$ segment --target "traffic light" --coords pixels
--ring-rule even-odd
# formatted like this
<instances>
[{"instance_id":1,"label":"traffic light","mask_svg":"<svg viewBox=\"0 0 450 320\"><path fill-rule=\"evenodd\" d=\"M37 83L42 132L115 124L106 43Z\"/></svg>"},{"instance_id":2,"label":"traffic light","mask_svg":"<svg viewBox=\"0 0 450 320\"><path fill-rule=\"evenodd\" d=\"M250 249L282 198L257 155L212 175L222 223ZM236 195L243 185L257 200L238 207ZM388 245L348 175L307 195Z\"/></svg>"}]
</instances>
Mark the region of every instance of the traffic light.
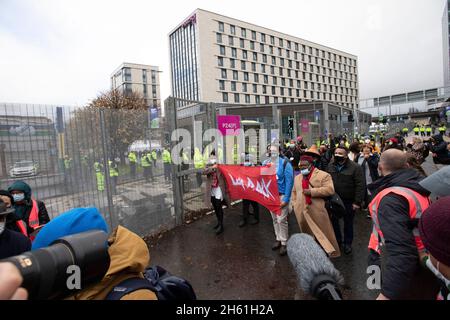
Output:
<instances>
[{"instance_id":1,"label":"traffic light","mask_svg":"<svg viewBox=\"0 0 450 320\"><path fill-rule=\"evenodd\" d=\"M294 119L289 119L288 122L289 131L292 132L294 129Z\"/></svg>"}]
</instances>

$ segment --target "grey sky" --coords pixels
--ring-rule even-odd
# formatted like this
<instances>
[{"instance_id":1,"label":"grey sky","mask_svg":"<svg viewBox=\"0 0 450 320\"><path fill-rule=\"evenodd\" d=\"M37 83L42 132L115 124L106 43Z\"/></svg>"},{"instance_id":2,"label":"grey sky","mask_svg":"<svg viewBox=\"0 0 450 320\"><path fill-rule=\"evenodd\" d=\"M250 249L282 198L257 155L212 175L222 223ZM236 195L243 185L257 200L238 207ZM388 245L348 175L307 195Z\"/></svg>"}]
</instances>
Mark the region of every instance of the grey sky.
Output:
<instances>
[{"instance_id":1,"label":"grey sky","mask_svg":"<svg viewBox=\"0 0 450 320\"><path fill-rule=\"evenodd\" d=\"M123 62L134 62L161 66L161 94L164 100L170 93L170 71L167 34L196 8L201 8L276 30L351 53L359 56L360 98L365 98L434 87L443 86L442 30L441 21L445 0L281 0L277 1L267 0L252 1L234 0L223 1L213 0L186 1L182 0L151 1L141 0L0 0L0 102L18 102L81 105L92 99L101 91L108 90L110 85L109 77L113 70Z\"/></svg>"}]
</instances>

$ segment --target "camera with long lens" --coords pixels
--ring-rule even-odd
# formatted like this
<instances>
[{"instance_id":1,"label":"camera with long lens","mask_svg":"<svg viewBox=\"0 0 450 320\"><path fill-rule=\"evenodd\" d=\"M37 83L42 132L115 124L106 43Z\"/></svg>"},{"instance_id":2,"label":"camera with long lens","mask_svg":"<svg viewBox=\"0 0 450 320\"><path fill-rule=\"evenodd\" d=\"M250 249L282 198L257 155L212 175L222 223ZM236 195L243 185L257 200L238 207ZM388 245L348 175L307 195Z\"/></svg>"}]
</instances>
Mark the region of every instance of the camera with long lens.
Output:
<instances>
[{"instance_id":1,"label":"camera with long lens","mask_svg":"<svg viewBox=\"0 0 450 320\"><path fill-rule=\"evenodd\" d=\"M105 276L110 264L110 259L108 251L108 236L104 231L96 230L76 234L60 238L56 240L48 247L32 251L26 252L20 255L1 260L0 262L11 262L18 268L23 278L22 287L28 290L29 298L38 300L63 298L76 293L90 285L98 282ZM75 287L70 280L74 277L79 277L79 279L74 279Z\"/></svg>"}]
</instances>

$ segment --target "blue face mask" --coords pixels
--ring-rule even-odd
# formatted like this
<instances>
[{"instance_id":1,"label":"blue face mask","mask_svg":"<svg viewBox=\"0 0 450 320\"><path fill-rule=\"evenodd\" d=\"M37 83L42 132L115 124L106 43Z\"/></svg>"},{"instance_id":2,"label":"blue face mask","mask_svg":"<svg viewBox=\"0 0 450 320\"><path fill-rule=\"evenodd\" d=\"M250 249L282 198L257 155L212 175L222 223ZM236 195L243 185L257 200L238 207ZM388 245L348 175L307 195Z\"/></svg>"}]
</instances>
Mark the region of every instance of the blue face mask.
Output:
<instances>
[{"instance_id":1,"label":"blue face mask","mask_svg":"<svg viewBox=\"0 0 450 320\"><path fill-rule=\"evenodd\" d=\"M305 176L309 175L310 173L310 168L305 169L301 170L301 174Z\"/></svg>"},{"instance_id":2,"label":"blue face mask","mask_svg":"<svg viewBox=\"0 0 450 320\"><path fill-rule=\"evenodd\" d=\"M13 198L14 202L19 202L24 200L25 196L23 193L19 193L21 194L13 194Z\"/></svg>"}]
</instances>

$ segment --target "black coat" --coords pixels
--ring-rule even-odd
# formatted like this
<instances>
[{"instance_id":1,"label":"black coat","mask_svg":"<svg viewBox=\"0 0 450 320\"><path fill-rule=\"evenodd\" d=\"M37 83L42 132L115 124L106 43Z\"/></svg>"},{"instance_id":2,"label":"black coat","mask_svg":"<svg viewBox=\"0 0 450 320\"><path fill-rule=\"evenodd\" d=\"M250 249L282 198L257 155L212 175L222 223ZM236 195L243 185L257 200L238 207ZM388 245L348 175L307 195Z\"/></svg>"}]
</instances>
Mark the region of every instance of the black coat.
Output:
<instances>
[{"instance_id":1,"label":"black coat","mask_svg":"<svg viewBox=\"0 0 450 320\"><path fill-rule=\"evenodd\" d=\"M335 192L345 201L360 205L364 199L365 189L365 183L364 178L361 167L354 162L347 159L342 170L339 172L333 159L328 166L328 173L332 176Z\"/></svg>"},{"instance_id":2,"label":"black coat","mask_svg":"<svg viewBox=\"0 0 450 320\"><path fill-rule=\"evenodd\" d=\"M36 200L38 207L38 213L39 225L43 225L49 222L50 220L47 210L44 203L42 201ZM7 215L6 228L19 232L20 232L20 230L17 226L16 221L20 220L14 213ZM23 219L27 224L27 230L28 234L30 234L34 231L33 229L29 227L28 222L32 207L30 204L27 209Z\"/></svg>"},{"instance_id":3,"label":"black coat","mask_svg":"<svg viewBox=\"0 0 450 320\"><path fill-rule=\"evenodd\" d=\"M0 234L0 260L3 259L18 255L31 250L31 241L27 237L20 233L5 228L2 234Z\"/></svg>"},{"instance_id":4,"label":"black coat","mask_svg":"<svg viewBox=\"0 0 450 320\"><path fill-rule=\"evenodd\" d=\"M413 221L409 215L409 205L407 200L401 196L393 194L387 194L379 203L378 216L381 230L385 239L385 244L382 250L382 258L375 252L371 250L369 257L369 265L382 265L382 278L381 293L390 299L435 299L440 286L433 274L424 267L420 265L418 253L412 229L417 225L417 221ZM404 169L383 177L368 186L369 190L375 195L384 189L395 186L406 187L426 196L431 193L419 185L419 181L424 178L414 169Z\"/></svg>"},{"instance_id":5,"label":"black coat","mask_svg":"<svg viewBox=\"0 0 450 320\"><path fill-rule=\"evenodd\" d=\"M438 134L438 135L433 136L433 140L436 142L434 144L430 146L430 150L431 152L436 154L438 158L448 158L447 142L444 141L442 136Z\"/></svg>"}]
</instances>

